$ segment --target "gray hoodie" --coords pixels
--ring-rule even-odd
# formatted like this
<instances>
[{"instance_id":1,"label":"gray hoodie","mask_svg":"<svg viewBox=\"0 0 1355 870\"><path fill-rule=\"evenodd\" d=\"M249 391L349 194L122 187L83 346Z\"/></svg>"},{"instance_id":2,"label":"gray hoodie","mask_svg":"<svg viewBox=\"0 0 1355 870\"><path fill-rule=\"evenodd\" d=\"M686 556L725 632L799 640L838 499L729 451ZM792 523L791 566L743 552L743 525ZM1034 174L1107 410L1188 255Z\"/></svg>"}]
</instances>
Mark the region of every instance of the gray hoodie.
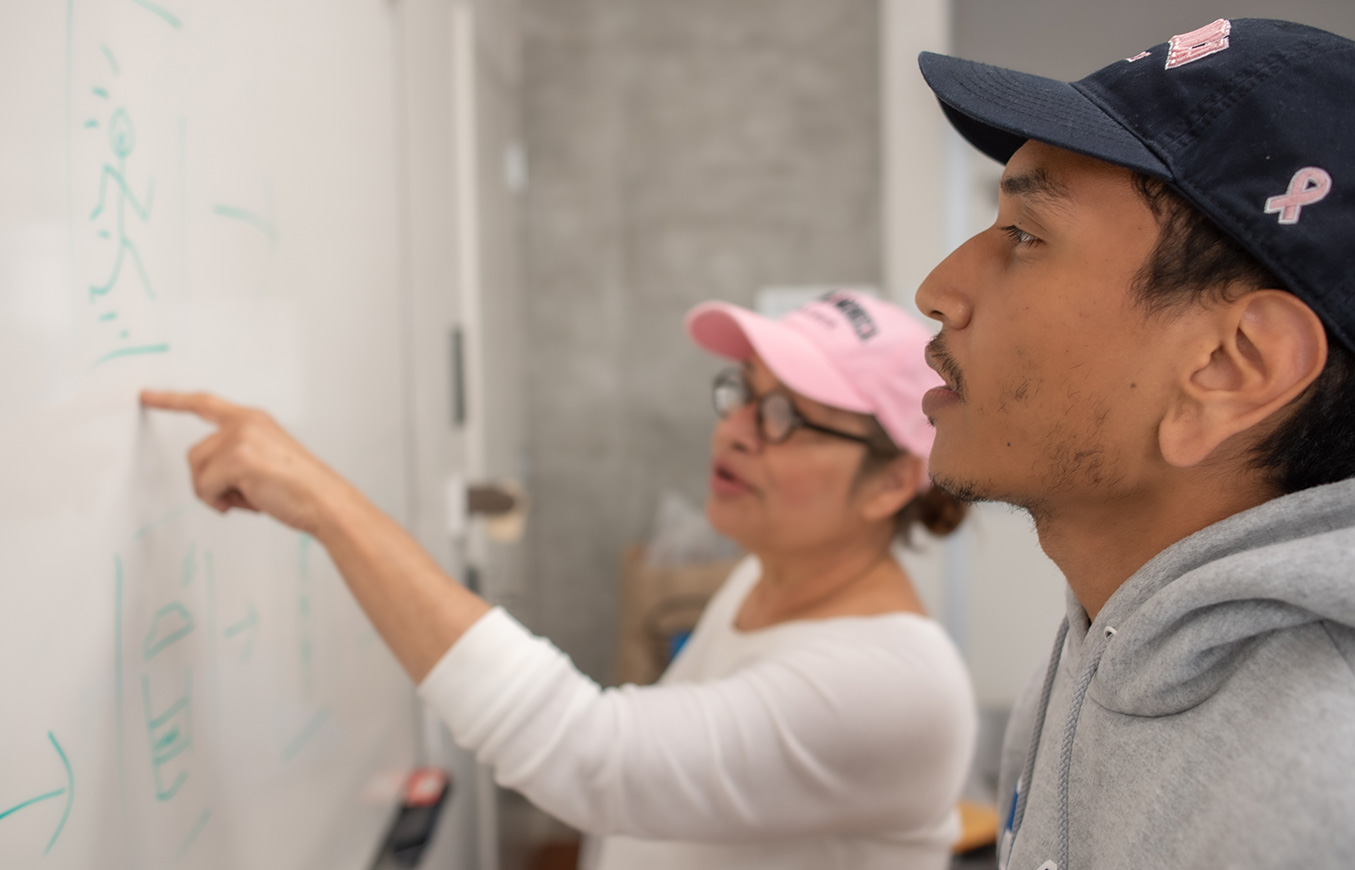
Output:
<instances>
[{"instance_id":1,"label":"gray hoodie","mask_svg":"<svg viewBox=\"0 0 1355 870\"><path fill-rule=\"evenodd\" d=\"M1001 790L1006 828L1000 846L1001 867L1017 870L1231 868L1355 868L1355 482L1354 478L1279 498L1213 525L1173 545L1149 561L1114 593L1092 624L1072 594L1046 678L1031 685L1013 712L1003 751Z\"/></svg>"}]
</instances>

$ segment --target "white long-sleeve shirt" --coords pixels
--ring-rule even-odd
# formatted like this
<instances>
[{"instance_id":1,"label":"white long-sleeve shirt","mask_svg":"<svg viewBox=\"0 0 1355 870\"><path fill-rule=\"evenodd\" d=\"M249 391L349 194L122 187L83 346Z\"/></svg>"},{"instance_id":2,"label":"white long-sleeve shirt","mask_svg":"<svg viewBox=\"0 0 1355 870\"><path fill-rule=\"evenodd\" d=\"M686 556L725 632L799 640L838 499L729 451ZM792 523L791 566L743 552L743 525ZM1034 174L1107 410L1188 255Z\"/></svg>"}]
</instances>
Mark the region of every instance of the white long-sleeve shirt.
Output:
<instances>
[{"instance_id":1,"label":"white long-sleeve shirt","mask_svg":"<svg viewBox=\"0 0 1355 870\"><path fill-rule=\"evenodd\" d=\"M970 683L959 655L942 629L929 618L905 613L795 621L748 633L734 628L735 615L760 575L760 565L751 558L739 566L709 605L683 651L657 686L600 689L550 643L532 635L499 608L482 617L444 656L420 685L421 696L444 718L456 740L494 768L499 783L522 792L543 809L583 831L605 835L598 864L602 870L625 868L838 868L943 869L958 829L954 806L971 758L976 726Z\"/></svg>"}]
</instances>

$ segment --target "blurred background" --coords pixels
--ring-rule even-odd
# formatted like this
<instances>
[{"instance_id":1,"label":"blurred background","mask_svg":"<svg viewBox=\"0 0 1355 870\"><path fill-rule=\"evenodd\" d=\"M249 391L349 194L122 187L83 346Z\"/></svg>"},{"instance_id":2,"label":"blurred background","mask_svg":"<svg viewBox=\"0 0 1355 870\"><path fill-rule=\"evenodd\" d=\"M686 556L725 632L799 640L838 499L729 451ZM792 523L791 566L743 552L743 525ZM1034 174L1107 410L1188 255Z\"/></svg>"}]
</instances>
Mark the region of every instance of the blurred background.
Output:
<instances>
[{"instance_id":1,"label":"blurred background","mask_svg":"<svg viewBox=\"0 0 1355 870\"><path fill-rule=\"evenodd\" d=\"M1341 0L1135 0L517 0L501 17L515 59L502 91L519 128L507 160L521 186L514 204L520 297L525 326L521 400L526 431L519 469L533 500L520 578L497 580L512 611L567 652L584 671L603 683L616 682L624 551L662 532L659 516L665 498L701 506L711 425L707 384L720 365L693 348L680 327L685 310L706 298L774 307L778 298L837 287L864 287L908 305L919 280L957 244L992 221L1000 168L952 134L916 70L918 50L938 51L1069 80L1220 17L1283 17L1355 37L1355 5ZM1042 660L1064 606L1062 578L1037 547L1027 518L990 504L946 544L925 540L906 557L935 616L947 626L971 665L983 721L974 791L989 787L1007 709ZM543 839L567 837L508 796L502 821L503 867L524 866Z\"/></svg>"}]
</instances>

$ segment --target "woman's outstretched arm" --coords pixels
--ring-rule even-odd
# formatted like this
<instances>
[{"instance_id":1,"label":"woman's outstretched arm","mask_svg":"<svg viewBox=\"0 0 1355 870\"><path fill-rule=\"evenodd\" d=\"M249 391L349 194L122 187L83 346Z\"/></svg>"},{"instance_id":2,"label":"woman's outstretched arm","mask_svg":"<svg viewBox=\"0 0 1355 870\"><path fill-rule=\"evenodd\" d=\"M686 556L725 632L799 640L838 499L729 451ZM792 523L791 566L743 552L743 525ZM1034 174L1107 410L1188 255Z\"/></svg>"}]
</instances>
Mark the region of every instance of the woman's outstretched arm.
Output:
<instances>
[{"instance_id":1,"label":"woman's outstretched arm","mask_svg":"<svg viewBox=\"0 0 1355 870\"><path fill-rule=\"evenodd\" d=\"M320 541L386 642L459 741L496 770L498 781L521 790L541 807L584 830L655 838L723 841L864 831L930 829L949 812L967 755L957 749L973 739L967 685L958 658L924 641L918 650L881 625L871 643L857 626L849 638L803 645L792 653L709 683L604 690L579 672L564 654L450 579L400 527L263 413L207 395L146 392L141 399L146 407L194 413L218 428L189 452L196 494L219 511L237 508L264 512Z\"/></svg>"},{"instance_id":2,"label":"woman's outstretched arm","mask_svg":"<svg viewBox=\"0 0 1355 870\"><path fill-rule=\"evenodd\" d=\"M235 405L211 394L146 391L140 396L143 407L190 413L217 427L217 431L190 449L189 459L195 491L202 500L222 513L234 508L261 512L313 537L325 547L357 600L410 677L419 683L470 626L490 610L490 605L451 579L407 532L356 489L297 442L265 412Z\"/></svg>"}]
</instances>

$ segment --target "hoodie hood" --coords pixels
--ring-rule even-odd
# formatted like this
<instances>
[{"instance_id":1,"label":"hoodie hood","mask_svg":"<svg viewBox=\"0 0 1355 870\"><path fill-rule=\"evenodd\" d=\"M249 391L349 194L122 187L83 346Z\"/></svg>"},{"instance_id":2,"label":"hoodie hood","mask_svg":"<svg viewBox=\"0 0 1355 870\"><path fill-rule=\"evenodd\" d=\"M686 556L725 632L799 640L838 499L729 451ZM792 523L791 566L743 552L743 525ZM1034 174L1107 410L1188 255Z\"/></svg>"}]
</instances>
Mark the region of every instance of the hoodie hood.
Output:
<instances>
[{"instance_id":1,"label":"hoodie hood","mask_svg":"<svg viewBox=\"0 0 1355 870\"><path fill-rule=\"evenodd\" d=\"M1178 542L1149 561L1114 593L1090 625L1080 604L1069 594L1068 667L1082 660L1082 646L1092 637L1105 645L1086 697L1111 711L1138 716L1165 716L1185 711L1212 696L1235 669L1248 645L1270 632L1316 621L1355 625L1355 478L1294 493L1233 516Z\"/></svg>"},{"instance_id":2,"label":"hoodie hood","mask_svg":"<svg viewBox=\"0 0 1355 870\"><path fill-rule=\"evenodd\" d=\"M1070 591L1067 618L1060 628L1034 713L1030 738L1001 845L999 867L1007 867L1023 824L1056 683L1065 686L1063 722L1051 725L1043 789L1054 792L1052 819L1047 801L1041 826L1052 836L1059 860L1042 865L1068 869L1069 865L1074 747L1085 702L1090 701L1097 724L1092 739L1104 748L1143 733L1145 723L1162 722L1157 750L1195 745L1198 760L1206 761L1219 742L1237 736L1223 727L1204 749L1198 744L1211 725L1183 724L1169 717L1201 706L1210 697L1223 696L1232 676L1248 663L1250 648L1309 624L1320 624L1342 663L1336 678L1345 692L1355 656L1355 485L1355 478L1281 497L1210 526L1162 551L1122 584L1092 622ZM1230 724L1247 718L1248 698L1258 691L1254 666L1251 685L1230 689L1228 703L1210 706ZM1310 646L1289 663L1320 682L1322 654ZM1182 794L1193 794L1174 769L1149 773L1160 790L1172 784ZM1119 773L1132 779L1154 763L1140 750ZM1132 716L1133 729L1116 731L1105 716ZM1328 694L1334 716L1348 716L1350 707ZM1140 851L1128 842L1118 842L1107 855ZM1135 866L1173 866L1171 861L1152 860ZM1244 791L1260 777L1232 783ZM1267 691L1283 694L1283 686L1271 685Z\"/></svg>"}]
</instances>

